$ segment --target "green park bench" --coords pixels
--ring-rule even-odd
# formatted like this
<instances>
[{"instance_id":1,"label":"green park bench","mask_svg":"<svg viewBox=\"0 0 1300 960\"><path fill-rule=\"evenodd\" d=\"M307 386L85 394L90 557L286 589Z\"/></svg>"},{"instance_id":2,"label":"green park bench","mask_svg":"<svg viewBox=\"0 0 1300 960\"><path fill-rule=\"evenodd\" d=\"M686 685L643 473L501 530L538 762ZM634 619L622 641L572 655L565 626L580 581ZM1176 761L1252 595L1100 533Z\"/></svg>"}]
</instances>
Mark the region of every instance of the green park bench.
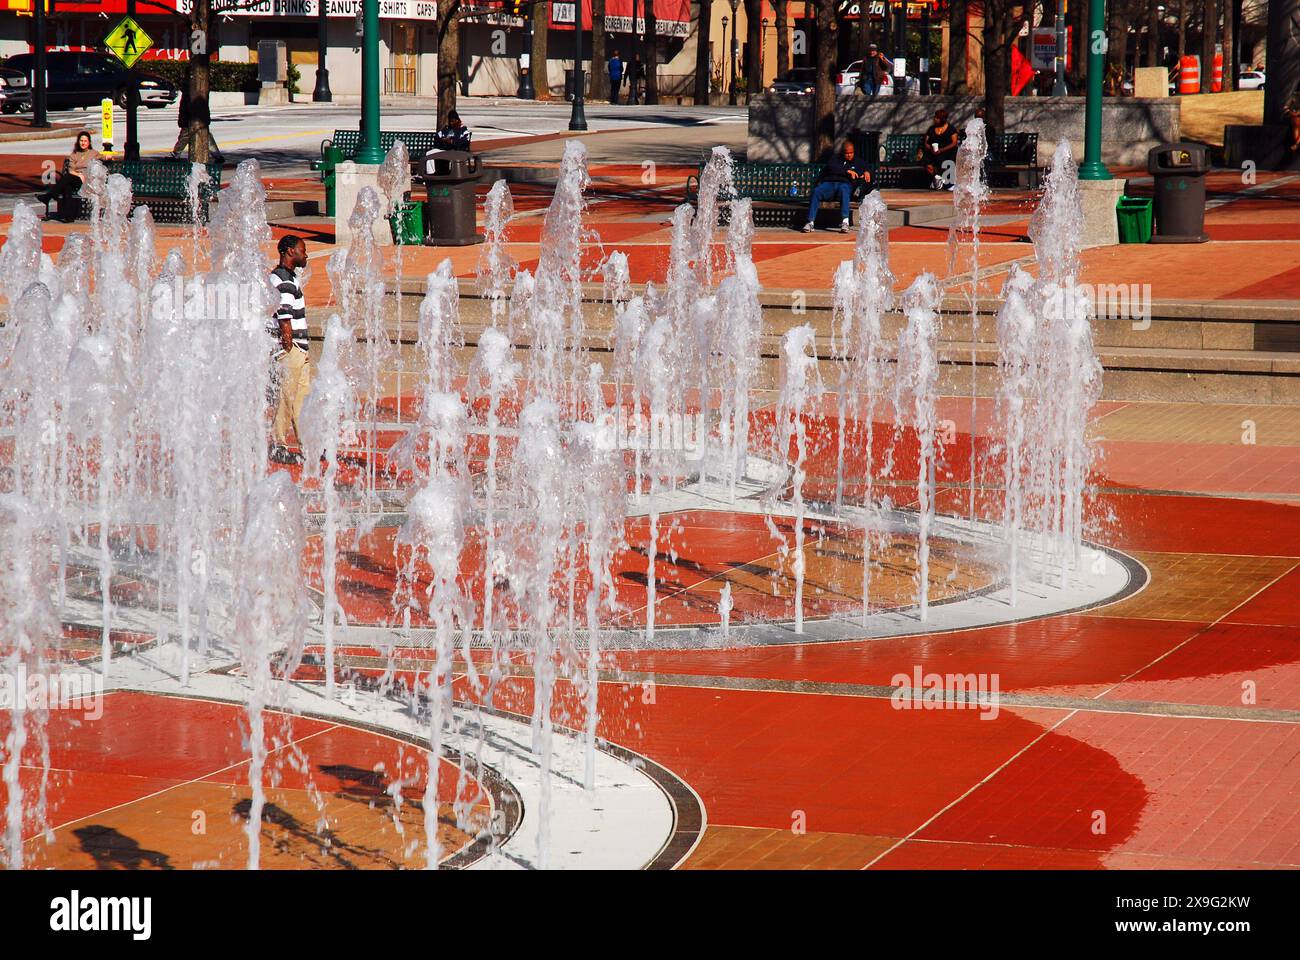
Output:
<instances>
[{"instance_id":1,"label":"green park bench","mask_svg":"<svg viewBox=\"0 0 1300 960\"><path fill-rule=\"evenodd\" d=\"M1005 185L1038 188L1043 172L1037 159L1038 133L1018 132L997 135L990 139L986 174L991 185Z\"/></svg>"},{"instance_id":2,"label":"green park bench","mask_svg":"<svg viewBox=\"0 0 1300 960\"><path fill-rule=\"evenodd\" d=\"M161 158L145 160L109 160L104 163L109 175L120 174L132 183L132 207L147 205L155 219L188 222L192 216L189 206L188 181L192 166L189 161ZM199 222L207 222L209 204L219 191L222 173L222 164L213 162L207 164L209 181L199 189ZM72 196L77 205L77 218L88 218L92 207L79 191Z\"/></svg>"},{"instance_id":3,"label":"green park bench","mask_svg":"<svg viewBox=\"0 0 1300 960\"><path fill-rule=\"evenodd\" d=\"M724 220L728 215L726 208L731 200L748 197L753 203L752 212L756 224L764 223L781 226L802 225L812 192L824 167L823 163L753 163L736 161L732 167L733 194L721 198ZM706 165L701 162L697 173L688 176L686 186L686 201L694 206L698 203L699 182ZM853 199L854 203L861 199L863 188L855 186ZM876 171L869 163L874 182ZM831 211L837 218L839 211ZM830 209L824 203L822 210Z\"/></svg>"},{"instance_id":4,"label":"green park bench","mask_svg":"<svg viewBox=\"0 0 1300 960\"><path fill-rule=\"evenodd\" d=\"M412 161L417 161L427 153L435 148L436 133L432 131L380 131L380 147L385 156L398 140L404 143ZM360 131L356 129L337 129L331 138L321 141L321 159L311 161L311 169L315 171L325 170L325 153L328 148L335 147L340 151L342 161L354 161L360 145Z\"/></svg>"}]
</instances>

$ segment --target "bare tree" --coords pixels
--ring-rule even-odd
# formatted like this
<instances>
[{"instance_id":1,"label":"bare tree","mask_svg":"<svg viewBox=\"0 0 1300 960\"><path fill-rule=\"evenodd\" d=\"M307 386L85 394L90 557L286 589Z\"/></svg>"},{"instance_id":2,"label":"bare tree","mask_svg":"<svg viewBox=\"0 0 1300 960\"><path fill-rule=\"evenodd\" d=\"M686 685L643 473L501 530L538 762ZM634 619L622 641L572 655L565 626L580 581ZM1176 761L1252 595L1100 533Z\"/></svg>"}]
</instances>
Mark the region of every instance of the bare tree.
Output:
<instances>
[{"instance_id":1,"label":"bare tree","mask_svg":"<svg viewBox=\"0 0 1300 960\"><path fill-rule=\"evenodd\" d=\"M969 91L967 80L968 58L968 0L953 0L950 5L949 47L945 93L949 95L966 95Z\"/></svg>"},{"instance_id":2,"label":"bare tree","mask_svg":"<svg viewBox=\"0 0 1300 960\"><path fill-rule=\"evenodd\" d=\"M1187 48L1186 39L1187 32L1186 30L1188 15L1188 0L1179 0L1178 11L1177 54L1180 61L1182 57L1186 55Z\"/></svg>"},{"instance_id":3,"label":"bare tree","mask_svg":"<svg viewBox=\"0 0 1300 960\"><path fill-rule=\"evenodd\" d=\"M610 96L608 72L605 65L606 57L605 0L592 0L592 27L590 97L594 100L608 100Z\"/></svg>"},{"instance_id":4,"label":"bare tree","mask_svg":"<svg viewBox=\"0 0 1300 960\"><path fill-rule=\"evenodd\" d=\"M777 34L777 53L776 76L782 76L788 72L791 67L789 37L789 0L775 0L775 27Z\"/></svg>"},{"instance_id":5,"label":"bare tree","mask_svg":"<svg viewBox=\"0 0 1300 960\"><path fill-rule=\"evenodd\" d=\"M189 157L192 162L205 163L210 162L210 111L208 106L210 97L210 55L211 0L193 0L190 13L191 43L191 57L185 94L189 136Z\"/></svg>"},{"instance_id":6,"label":"bare tree","mask_svg":"<svg viewBox=\"0 0 1300 960\"><path fill-rule=\"evenodd\" d=\"M645 11L644 60L644 102L648 105L658 104L658 61L657 22L654 6L654 0L644 0Z\"/></svg>"},{"instance_id":7,"label":"bare tree","mask_svg":"<svg viewBox=\"0 0 1300 960\"><path fill-rule=\"evenodd\" d=\"M745 0L746 22L746 45L745 66L746 90L751 97L763 89L762 66L762 22L763 0Z\"/></svg>"},{"instance_id":8,"label":"bare tree","mask_svg":"<svg viewBox=\"0 0 1300 960\"><path fill-rule=\"evenodd\" d=\"M1240 0L1225 0L1223 7L1222 40L1224 63L1224 80L1222 88L1225 92L1237 89L1238 69L1235 60L1233 48L1234 36L1234 11L1240 9Z\"/></svg>"},{"instance_id":9,"label":"bare tree","mask_svg":"<svg viewBox=\"0 0 1300 960\"><path fill-rule=\"evenodd\" d=\"M438 48L437 75L437 128L447 125L449 113L456 108L458 89L460 0L438 0L438 21L437 26Z\"/></svg>"},{"instance_id":10,"label":"bare tree","mask_svg":"<svg viewBox=\"0 0 1300 960\"><path fill-rule=\"evenodd\" d=\"M551 100L548 65L549 15L550 4L543 2L535 2L530 9L533 22L532 47L530 53L530 67L533 77L536 100Z\"/></svg>"},{"instance_id":11,"label":"bare tree","mask_svg":"<svg viewBox=\"0 0 1300 960\"><path fill-rule=\"evenodd\" d=\"M1217 34L1219 7L1217 0L1204 0L1203 4L1201 74L1201 93L1212 93L1213 75L1213 63L1216 45L1218 38Z\"/></svg>"},{"instance_id":12,"label":"bare tree","mask_svg":"<svg viewBox=\"0 0 1300 960\"><path fill-rule=\"evenodd\" d=\"M1005 100L1010 84L1011 47L1015 42L1024 20L1032 8L1027 8L1014 0L984 0L983 49L986 122L992 133L1005 133Z\"/></svg>"},{"instance_id":13,"label":"bare tree","mask_svg":"<svg viewBox=\"0 0 1300 960\"><path fill-rule=\"evenodd\" d=\"M712 73L711 25L711 12L712 0L699 0L698 5L697 43L694 91L694 98L697 105L705 105L709 104L710 84Z\"/></svg>"},{"instance_id":14,"label":"bare tree","mask_svg":"<svg viewBox=\"0 0 1300 960\"><path fill-rule=\"evenodd\" d=\"M814 122L812 160L817 161L829 156L834 147L835 133L835 108L836 94L831 75L831 70L838 50L838 23L836 15L836 0L815 0L816 44L816 79L814 99Z\"/></svg>"}]
</instances>

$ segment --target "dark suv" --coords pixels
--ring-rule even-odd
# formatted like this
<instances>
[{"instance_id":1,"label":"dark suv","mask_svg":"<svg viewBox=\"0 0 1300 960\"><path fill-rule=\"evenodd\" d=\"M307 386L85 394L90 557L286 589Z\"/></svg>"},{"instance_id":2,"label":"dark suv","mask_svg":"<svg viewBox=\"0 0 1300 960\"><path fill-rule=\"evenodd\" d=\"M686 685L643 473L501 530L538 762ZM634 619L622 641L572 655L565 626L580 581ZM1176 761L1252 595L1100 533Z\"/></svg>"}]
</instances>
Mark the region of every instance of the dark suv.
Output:
<instances>
[{"instance_id":1,"label":"dark suv","mask_svg":"<svg viewBox=\"0 0 1300 960\"><path fill-rule=\"evenodd\" d=\"M51 109L97 106L104 98L110 98L121 107L125 107L128 72L117 60L106 55L92 52L49 52L46 56L48 82L47 89L47 106ZM175 102L178 92L172 83L160 77L137 71L141 103L148 107L159 108ZM35 56L29 53L11 56L3 62L3 67L22 72L32 82Z\"/></svg>"}]
</instances>

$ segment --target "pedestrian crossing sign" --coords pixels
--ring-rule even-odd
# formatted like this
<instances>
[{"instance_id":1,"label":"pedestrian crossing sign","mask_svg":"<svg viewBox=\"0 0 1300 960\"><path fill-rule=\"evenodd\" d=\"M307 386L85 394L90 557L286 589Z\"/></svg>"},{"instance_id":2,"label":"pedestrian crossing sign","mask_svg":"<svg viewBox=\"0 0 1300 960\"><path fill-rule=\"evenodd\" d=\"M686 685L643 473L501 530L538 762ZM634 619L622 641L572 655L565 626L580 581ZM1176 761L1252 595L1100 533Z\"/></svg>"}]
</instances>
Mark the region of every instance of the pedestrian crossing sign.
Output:
<instances>
[{"instance_id":1,"label":"pedestrian crossing sign","mask_svg":"<svg viewBox=\"0 0 1300 960\"><path fill-rule=\"evenodd\" d=\"M104 46L128 68L132 67L149 48L153 47L153 41L132 17L126 16L107 35L104 40Z\"/></svg>"}]
</instances>

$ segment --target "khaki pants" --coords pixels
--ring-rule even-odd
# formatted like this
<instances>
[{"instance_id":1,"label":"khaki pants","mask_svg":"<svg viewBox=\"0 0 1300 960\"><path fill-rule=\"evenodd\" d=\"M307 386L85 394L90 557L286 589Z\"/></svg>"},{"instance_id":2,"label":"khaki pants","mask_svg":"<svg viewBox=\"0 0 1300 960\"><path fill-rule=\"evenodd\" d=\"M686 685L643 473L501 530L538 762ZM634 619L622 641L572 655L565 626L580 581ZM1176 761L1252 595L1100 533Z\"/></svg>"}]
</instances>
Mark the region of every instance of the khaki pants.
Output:
<instances>
[{"instance_id":1,"label":"khaki pants","mask_svg":"<svg viewBox=\"0 0 1300 960\"><path fill-rule=\"evenodd\" d=\"M307 353L295 346L279 360L278 383L278 402L273 424L273 437L276 445L287 446L291 428L296 439L300 439L298 432L298 419L307 396L310 390L311 368Z\"/></svg>"}]
</instances>

